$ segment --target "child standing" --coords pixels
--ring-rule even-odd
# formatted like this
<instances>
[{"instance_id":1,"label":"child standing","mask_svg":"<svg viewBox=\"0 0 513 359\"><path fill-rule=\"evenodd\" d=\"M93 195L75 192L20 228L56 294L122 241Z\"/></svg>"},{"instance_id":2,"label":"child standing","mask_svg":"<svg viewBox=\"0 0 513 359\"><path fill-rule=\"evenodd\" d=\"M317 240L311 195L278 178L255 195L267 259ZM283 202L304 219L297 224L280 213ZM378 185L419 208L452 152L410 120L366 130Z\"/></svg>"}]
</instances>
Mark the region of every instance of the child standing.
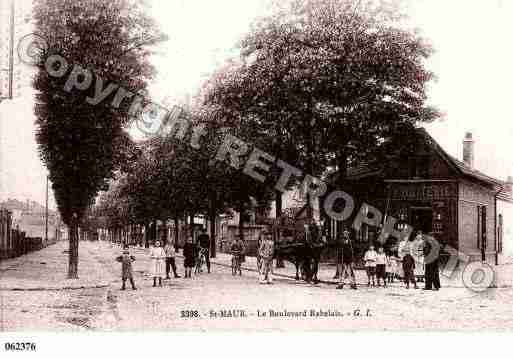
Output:
<instances>
[{"instance_id":1,"label":"child standing","mask_svg":"<svg viewBox=\"0 0 513 359\"><path fill-rule=\"evenodd\" d=\"M411 253L414 259L416 264L414 270L414 274L417 282L423 281L425 273L424 256L424 248L425 244L424 237L422 231L418 231L416 236L414 240L411 244Z\"/></svg>"},{"instance_id":2,"label":"child standing","mask_svg":"<svg viewBox=\"0 0 513 359\"><path fill-rule=\"evenodd\" d=\"M383 280L383 286L386 287L386 255L382 246L378 247L378 252L376 256L376 270L377 284L379 288L381 280Z\"/></svg>"},{"instance_id":3,"label":"child standing","mask_svg":"<svg viewBox=\"0 0 513 359\"><path fill-rule=\"evenodd\" d=\"M407 290L411 281L414 285L414 288L417 289L417 286L414 274L415 262L415 261L412 255L408 253L403 258L402 263L404 274L404 279L406 286Z\"/></svg>"},{"instance_id":4,"label":"child standing","mask_svg":"<svg viewBox=\"0 0 513 359\"><path fill-rule=\"evenodd\" d=\"M157 277L159 281L159 286L162 286L162 279L165 273L165 261L166 255L161 245L160 241L156 241L155 246L151 249L150 253L151 263L151 271L153 279L153 287L156 287Z\"/></svg>"},{"instance_id":5,"label":"child standing","mask_svg":"<svg viewBox=\"0 0 513 359\"><path fill-rule=\"evenodd\" d=\"M136 289L133 277L132 262L135 261L135 257L131 256L130 257L129 248L126 244L123 251L122 255L117 257L115 261L122 263L122 274L121 272L122 280L122 286L121 290L126 290L126 280L128 279L130 282L133 290L137 290Z\"/></svg>"},{"instance_id":6,"label":"child standing","mask_svg":"<svg viewBox=\"0 0 513 359\"><path fill-rule=\"evenodd\" d=\"M190 235L187 239L186 244L185 242L183 250L184 262L185 274L185 278L191 278L192 270L195 264L195 247L193 243L193 239Z\"/></svg>"},{"instance_id":7,"label":"child standing","mask_svg":"<svg viewBox=\"0 0 513 359\"><path fill-rule=\"evenodd\" d=\"M386 258L386 276L388 283L393 283L397 270L397 259L392 252L392 254L389 253Z\"/></svg>"},{"instance_id":8,"label":"child standing","mask_svg":"<svg viewBox=\"0 0 513 359\"><path fill-rule=\"evenodd\" d=\"M371 279L373 288L375 285L376 259L377 253L374 249L374 245L371 245L364 255L364 259L366 271L368 278L368 286L372 285L371 284Z\"/></svg>"}]
</instances>

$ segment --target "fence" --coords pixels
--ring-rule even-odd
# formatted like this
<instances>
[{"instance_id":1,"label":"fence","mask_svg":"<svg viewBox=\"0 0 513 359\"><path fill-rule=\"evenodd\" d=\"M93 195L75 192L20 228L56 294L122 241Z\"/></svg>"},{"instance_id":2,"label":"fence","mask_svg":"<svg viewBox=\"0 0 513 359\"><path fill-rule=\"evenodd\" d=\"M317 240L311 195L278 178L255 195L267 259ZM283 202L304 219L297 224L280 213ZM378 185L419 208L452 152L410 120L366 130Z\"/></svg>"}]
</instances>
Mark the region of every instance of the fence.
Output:
<instances>
[{"instance_id":1,"label":"fence","mask_svg":"<svg viewBox=\"0 0 513 359\"><path fill-rule=\"evenodd\" d=\"M42 249L46 245L48 245L52 243L44 243L42 237L26 237L25 232L16 229L12 229L12 213L7 210L0 209L0 260L10 258L17 257L30 252Z\"/></svg>"},{"instance_id":2,"label":"fence","mask_svg":"<svg viewBox=\"0 0 513 359\"><path fill-rule=\"evenodd\" d=\"M0 259L7 257L9 257L11 252L12 246L11 236L12 216L11 212L6 210L0 209Z\"/></svg>"}]
</instances>

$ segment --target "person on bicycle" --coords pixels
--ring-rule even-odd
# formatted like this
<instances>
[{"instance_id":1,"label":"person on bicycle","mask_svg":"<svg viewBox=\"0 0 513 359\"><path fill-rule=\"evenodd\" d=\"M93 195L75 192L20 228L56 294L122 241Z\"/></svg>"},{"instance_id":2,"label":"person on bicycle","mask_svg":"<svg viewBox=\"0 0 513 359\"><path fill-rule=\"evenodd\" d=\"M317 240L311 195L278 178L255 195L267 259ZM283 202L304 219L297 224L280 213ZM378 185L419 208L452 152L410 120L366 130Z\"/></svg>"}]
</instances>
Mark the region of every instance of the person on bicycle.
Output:
<instances>
[{"instance_id":1,"label":"person on bicycle","mask_svg":"<svg viewBox=\"0 0 513 359\"><path fill-rule=\"evenodd\" d=\"M210 247L210 240L209 236L206 232L206 228L202 228L201 233L198 237L198 242L200 251L202 251L204 255L205 263L206 261L207 269L208 273L210 273L210 255L209 251Z\"/></svg>"},{"instance_id":2,"label":"person on bicycle","mask_svg":"<svg viewBox=\"0 0 513 359\"><path fill-rule=\"evenodd\" d=\"M236 269L237 270L239 271L239 275L241 275L241 266L242 256L244 252L244 245L242 239L238 236L235 241L232 245L231 247L232 259L232 263L237 264L234 266L234 270L233 274L235 274Z\"/></svg>"}]
</instances>

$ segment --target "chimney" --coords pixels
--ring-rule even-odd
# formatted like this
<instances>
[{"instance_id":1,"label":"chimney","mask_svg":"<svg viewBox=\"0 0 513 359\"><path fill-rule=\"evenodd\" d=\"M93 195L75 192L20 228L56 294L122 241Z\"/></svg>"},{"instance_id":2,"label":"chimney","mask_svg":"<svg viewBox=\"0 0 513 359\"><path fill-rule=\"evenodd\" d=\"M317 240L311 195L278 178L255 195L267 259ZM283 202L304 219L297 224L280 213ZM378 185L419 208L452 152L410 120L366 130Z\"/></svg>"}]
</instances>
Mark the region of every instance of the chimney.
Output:
<instances>
[{"instance_id":1,"label":"chimney","mask_svg":"<svg viewBox=\"0 0 513 359\"><path fill-rule=\"evenodd\" d=\"M471 132L467 132L463 141L463 161L468 167L473 168L474 168L474 141L472 137L472 133Z\"/></svg>"}]
</instances>

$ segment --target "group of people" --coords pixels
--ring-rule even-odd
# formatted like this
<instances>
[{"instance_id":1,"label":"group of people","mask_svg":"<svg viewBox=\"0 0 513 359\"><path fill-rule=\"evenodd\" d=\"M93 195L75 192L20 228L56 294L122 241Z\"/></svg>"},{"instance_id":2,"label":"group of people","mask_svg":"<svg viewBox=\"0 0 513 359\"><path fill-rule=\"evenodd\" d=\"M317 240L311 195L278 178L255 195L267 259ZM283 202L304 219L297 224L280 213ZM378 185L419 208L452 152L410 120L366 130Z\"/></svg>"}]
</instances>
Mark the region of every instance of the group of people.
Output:
<instances>
[{"instance_id":1,"label":"group of people","mask_svg":"<svg viewBox=\"0 0 513 359\"><path fill-rule=\"evenodd\" d=\"M176 255L176 249L172 243L168 241L162 248L161 241L157 240L154 247L150 249L150 273L153 279L153 287L162 286L163 279L170 279L170 272L172 271L175 279L181 277L177 272L175 257ZM206 264L208 273L210 273L210 255L209 251L210 243L210 239L204 228L198 237L197 246L193 243L192 235L188 237L184 246L183 250L185 274L185 278L191 278L192 270L196 263L198 256L202 255ZM115 259L122 264L121 272L122 286L122 290L126 290L126 281L129 280L133 290L137 289L134 282L132 264L136 258L130 254L128 245L124 245L122 254Z\"/></svg>"},{"instance_id":2,"label":"group of people","mask_svg":"<svg viewBox=\"0 0 513 359\"><path fill-rule=\"evenodd\" d=\"M162 286L163 279L170 279L170 271L172 270L175 278L180 278L177 272L175 259L176 251L172 243L167 242L163 248L160 241L156 241L155 246L151 248L150 253L151 262L150 265L150 272L153 279L153 287ZM197 245L194 244L192 236L189 236L184 244L183 251L185 274L185 278L191 278L193 269L201 255L205 261L208 273L210 273L210 239L204 228L198 238ZM272 275L272 266L274 251L274 242L270 231L265 230L259 243L257 262L259 273L259 282L263 284L271 284L273 280ZM134 282L132 264L135 260L134 256L130 255L129 249L126 244L123 249L123 254L115 259L122 264L122 290L126 290L126 281L129 280L134 290L137 289ZM232 259L238 263L237 268L241 276L241 269L240 264L244 255L245 249L242 239L237 238L231 246Z\"/></svg>"},{"instance_id":3,"label":"group of people","mask_svg":"<svg viewBox=\"0 0 513 359\"><path fill-rule=\"evenodd\" d=\"M381 245L376 253L373 245L371 245L364 255L364 259L366 271L368 279L368 286L376 286L375 280L377 280L377 287L381 286L381 281L383 281L383 286L386 287L387 285L387 280L391 281L390 280L393 276L396 270L395 268L397 264L395 257L385 254L384 249Z\"/></svg>"},{"instance_id":4,"label":"group of people","mask_svg":"<svg viewBox=\"0 0 513 359\"><path fill-rule=\"evenodd\" d=\"M379 246L377 252L374 246L370 245L363 258L368 280L367 286L386 287L397 278L402 278L407 289L412 283L416 290L419 277L425 277L425 290L440 290L440 284L438 261L438 253L431 254L428 262L424 263L424 256L430 253L432 248L429 241L424 241L422 232L418 232L413 243L404 238L398 245L397 256L391 253L386 253L383 246ZM156 241L155 245L150 251L151 265L150 272L153 279L153 286L162 286L162 278L169 279L171 269L175 278L181 278L177 273L175 258L175 247L168 241L163 248L160 241ZM339 279L337 289L343 289L349 277L350 288L357 289L354 267L355 262L354 251L349 231L345 230L338 244L337 261L337 271L335 278ZM193 242L192 236L188 237L183 248L185 279L190 277L200 255L206 263L208 273L210 273L210 239L204 228L197 239L197 246ZM271 284L273 280L272 275L272 267L274 252L274 243L271 231L266 230L262 234L258 244L257 264L259 273L259 283L264 284ZM130 255L128 246L124 246L122 254L115 259L122 264L122 290L126 289L126 281L129 280L133 289L137 290L133 277L132 264L136 258ZM232 269L234 263L241 276L241 263L245 250L242 240L238 237L231 246L232 260ZM415 271L417 267L423 270Z\"/></svg>"},{"instance_id":5,"label":"group of people","mask_svg":"<svg viewBox=\"0 0 513 359\"><path fill-rule=\"evenodd\" d=\"M368 281L367 286L370 287L381 286L386 287L397 278L401 278L408 289L412 283L414 288L418 288L417 283L420 278L424 278L425 285L424 290L440 290L440 282L438 264L439 253L431 253L431 246L429 241L424 240L422 232L418 231L413 242L409 242L406 238L399 243L397 256L390 252L386 253L383 246L379 246L377 252L372 244L364 254L363 259ZM350 284L352 289L356 289L356 284L354 272L354 262L355 264L354 252L350 236L349 231L345 230L339 243L337 255L337 270L335 278L339 280L338 290L344 287L346 278L350 278ZM430 253L431 255L429 261L425 263L424 257Z\"/></svg>"}]
</instances>

